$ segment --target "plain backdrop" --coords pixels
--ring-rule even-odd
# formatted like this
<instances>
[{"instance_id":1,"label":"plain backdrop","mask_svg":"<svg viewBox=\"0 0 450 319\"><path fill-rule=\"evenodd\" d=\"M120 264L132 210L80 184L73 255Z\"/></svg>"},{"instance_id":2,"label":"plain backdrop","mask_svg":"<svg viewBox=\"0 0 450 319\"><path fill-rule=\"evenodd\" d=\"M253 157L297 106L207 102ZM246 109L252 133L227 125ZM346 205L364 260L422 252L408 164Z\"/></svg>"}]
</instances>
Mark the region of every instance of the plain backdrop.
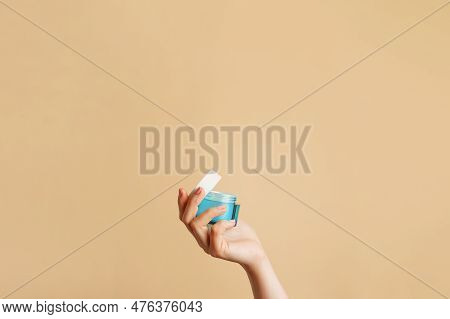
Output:
<instances>
[{"instance_id":1,"label":"plain backdrop","mask_svg":"<svg viewBox=\"0 0 450 319\"><path fill-rule=\"evenodd\" d=\"M179 122L38 28L37 24L94 63L195 128L205 125L261 125L439 7L443 0L386 1L355 0L341 1L43 1L1 0L25 17L0 4L0 295L7 295L181 179L182 174L139 175L139 126L177 126ZM217 189L238 194L242 217L256 229L289 295L296 298L440 298L439 294L419 280L450 296L449 214L450 154L448 148L450 103L450 7L445 8L374 54L272 123L278 125L313 126L304 149L313 173L267 175L270 179L324 216L318 214L260 176L240 172L225 176ZM177 185L12 294L11 298L247 298L253 296L245 274L238 266L206 256L177 219ZM328 221L324 215L420 279L414 277ZM180 184L191 189L202 175L198 171ZM223 144L218 149L221 155L227 150Z\"/></svg>"}]
</instances>

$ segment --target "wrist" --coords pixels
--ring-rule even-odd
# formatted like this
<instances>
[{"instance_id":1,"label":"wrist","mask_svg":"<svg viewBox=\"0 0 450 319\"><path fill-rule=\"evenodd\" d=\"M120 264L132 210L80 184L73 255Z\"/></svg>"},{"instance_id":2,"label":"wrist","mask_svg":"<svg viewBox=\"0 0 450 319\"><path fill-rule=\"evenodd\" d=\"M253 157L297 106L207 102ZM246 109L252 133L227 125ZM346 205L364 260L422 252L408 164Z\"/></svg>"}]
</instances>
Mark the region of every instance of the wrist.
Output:
<instances>
[{"instance_id":1,"label":"wrist","mask_svg":"<svg viewBox=\"0 0 450 319\"><path fill-rule=\"evenodd\" d=\"M252 263L243 266L246 272L250 282L252 288L253 294L255 298L288 298L288 297L277 276L267 256L265 254L259 258Z\"/></svg>"},{"instance_id":2,"label":"wrist","mask_svg":"<svg viewBox=\"0 0 450 319\"><path fill-rule=\"evenodd\" d=\"M269 259L265 252L261 249L251 260L245 263L240 264L249 275L252 274L260 273L264 271L264 269L270 268L271 266Z\"/></svg>"}]
</instances>

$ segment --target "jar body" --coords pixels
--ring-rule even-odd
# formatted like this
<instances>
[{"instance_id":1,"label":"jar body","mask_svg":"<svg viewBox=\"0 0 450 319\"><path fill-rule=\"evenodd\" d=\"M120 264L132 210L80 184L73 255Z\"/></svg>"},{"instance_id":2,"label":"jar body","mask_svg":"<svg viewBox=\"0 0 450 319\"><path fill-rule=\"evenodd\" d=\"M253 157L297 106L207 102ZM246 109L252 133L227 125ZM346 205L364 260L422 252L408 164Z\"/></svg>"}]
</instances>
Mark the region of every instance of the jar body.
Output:
<instances>
[{"instance_id":1,"label":"jar body","mask_svg":"<svg viewBox=\"0 0 450 319\"><path fill-rule=\"evenodd\" d=\"M240 206L236 204L236 196L230 194L215 192L211 192L207 194L198 207L198 210L196 216L200 215L208 209L213 207L222 206L222 205L226 207L226 211L221 215L216 217L211 220L210 224L213 224L221 220L237 220Z\"/></svg>"}]
</instances>

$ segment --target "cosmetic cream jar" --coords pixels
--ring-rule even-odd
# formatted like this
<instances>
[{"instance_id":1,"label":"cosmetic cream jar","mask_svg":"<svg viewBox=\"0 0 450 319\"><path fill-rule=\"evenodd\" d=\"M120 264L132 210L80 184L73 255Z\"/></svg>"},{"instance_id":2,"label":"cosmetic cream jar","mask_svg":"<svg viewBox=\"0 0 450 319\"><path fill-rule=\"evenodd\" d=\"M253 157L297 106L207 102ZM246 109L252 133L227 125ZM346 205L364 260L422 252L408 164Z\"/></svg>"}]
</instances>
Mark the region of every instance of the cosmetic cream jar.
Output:
<instances>
[{"instance_id":1,"label":"cosmetic cream jar","mask_svg":"<svg viewBox=\"0 0 450 319\"><path fill-rule=\"evenodd\" d=\"M226 206L226 211L221 215L216 217L211 220L210 224L213 224L221 220L235 220L237 225L238 216L240 207L240 205L235 203L237 198L235 195L213 191L210 191L205 197L202 201L198 207L197 216L201 214L210 208L223 205Z\"/></svg>"}]
</instances>

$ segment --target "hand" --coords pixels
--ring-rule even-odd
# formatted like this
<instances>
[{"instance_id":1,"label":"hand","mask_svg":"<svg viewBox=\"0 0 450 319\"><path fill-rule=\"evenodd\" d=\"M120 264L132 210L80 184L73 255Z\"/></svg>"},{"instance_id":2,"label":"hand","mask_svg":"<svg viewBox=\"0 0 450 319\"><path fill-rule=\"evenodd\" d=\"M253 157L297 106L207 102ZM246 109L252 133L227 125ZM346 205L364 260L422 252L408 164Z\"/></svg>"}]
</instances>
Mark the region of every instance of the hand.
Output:
<instances>
[{"instance_id":1,"label":"hand","mask_svg":"<svg viewBox=\"0 0 450 319\"><path fill-rule=\"evenodd\" d=\"M204 190L200 187L188 195L184 189L180 188L178 197L179 217L197 241L200 247L207 253L214 257L238 263L246 270L252 289L255 298L287 298L287 295L273 269L272 265L267 257L255 232L246 224L241 219L236 227L234 221L228 221L222 220L211 226L207 226L214 217L222 215L226 210L224 206L220 206L208 209L200 215L196 217L199 205L205 195Z\"/></svg>"},{"instance_id":2,"label":"hand","mask_svg":"<svg viewBox=\"0 0 450 319\"><path fill-rule=\"evenodd\" d=\"M204 197L204 190L200 187L188 195L184 189L180 188L178 197L179 217L197 241L199 245L205 252L214 257L238 263L246 268L251 268L265 259L265 254L261 244L256 234L249 225L240 220L237 226L235 226L235 220L227 221L223 220L218 222L211 227L207 225L214 217L222 215L226 211L226 206L220 206L208 209L203 213L196 217L198 206Z\"/></svg>"}]
</instances>

